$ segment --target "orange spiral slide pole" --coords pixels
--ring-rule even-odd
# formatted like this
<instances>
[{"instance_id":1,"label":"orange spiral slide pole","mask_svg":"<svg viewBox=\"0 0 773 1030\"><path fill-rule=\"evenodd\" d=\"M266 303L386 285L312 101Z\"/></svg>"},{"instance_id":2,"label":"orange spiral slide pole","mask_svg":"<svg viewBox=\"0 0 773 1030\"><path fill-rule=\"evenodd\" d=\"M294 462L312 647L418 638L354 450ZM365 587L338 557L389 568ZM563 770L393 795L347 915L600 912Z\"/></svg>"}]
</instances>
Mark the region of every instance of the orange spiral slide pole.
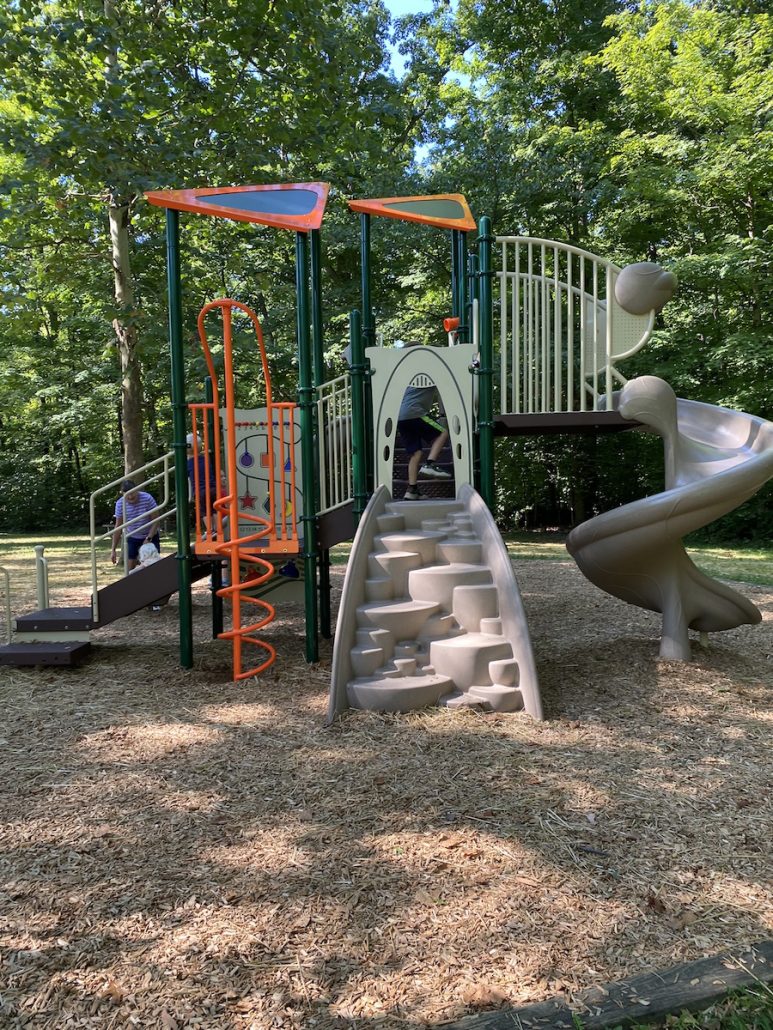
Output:
<instances>
[{"instance_id":1,"label":"orange spiral slide pole","mask_svg":"<svg viewBox=\"0 0 773 1030\"><path fill-rule=\"evenodd\" d=\"M240 582L241 563L250 564L263 569L263 574L249 581L250 591L267 581L275 573L272 563L254 553L248 546L275 534L275 484L272 391L261 327L256 315L248 306L230 299L220 299L203 306L198 318L198 330L213 385L215 411L219 403L214 366L204 326L207 314L216 309L222 310L224 358L223 380L227 439L227 494L214 502L220 528L227 513L231 538L223 541L221 532L215 550L229 559L231 584L218 591L218 595L230 599L232 606L232 628L220 634L219 639L231 639L233 647L233 676L235 681L253 677L272 665L276 658L275 647L254 635L275 619L275 608L266 601L246 594L246 585ZM241 310L250 318L256 333L265 381L268 418L269 519L239 511L238 500L232 318L233 309ZM260 664L246 669L242 668L242 647L245 642L258 647L267 655ZM242 626L242 605L256 606L264 614L256 621ZM261 528L255 532L239 536L240 521L252 523ZM216 455L219 455L219 425L215 420Z\"/></svg>"}]
</instances>

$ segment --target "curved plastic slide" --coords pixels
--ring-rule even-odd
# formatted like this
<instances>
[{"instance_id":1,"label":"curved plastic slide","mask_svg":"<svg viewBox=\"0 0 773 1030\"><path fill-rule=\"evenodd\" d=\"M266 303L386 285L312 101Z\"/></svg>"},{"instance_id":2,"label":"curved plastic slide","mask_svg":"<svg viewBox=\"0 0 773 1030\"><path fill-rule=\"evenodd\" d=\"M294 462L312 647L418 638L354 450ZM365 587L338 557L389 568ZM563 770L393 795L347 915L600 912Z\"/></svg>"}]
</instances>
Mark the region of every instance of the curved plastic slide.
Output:
<instances>
[{"instance_id":1,"label":"curved plastic slide","mask_svg":"<svg viewBox=\"0 0 773 1030\"><path fill-rule=\"evenodd\" d=\"M609 511L576 527L567 538L567 547L585 576L601 589L625 601L663 615L660 657L674 660L690 660L689 629L711 633L761 621L759 609L736 591L699 571L685 552L682 537L742 505L773 476L773 423L748 414L708 404L677 399L669 385L655 376L643 376L628 383L620 393L617 408L625 418L639 421L664 438L666 491Z\"/></svg>"}]
</instances>

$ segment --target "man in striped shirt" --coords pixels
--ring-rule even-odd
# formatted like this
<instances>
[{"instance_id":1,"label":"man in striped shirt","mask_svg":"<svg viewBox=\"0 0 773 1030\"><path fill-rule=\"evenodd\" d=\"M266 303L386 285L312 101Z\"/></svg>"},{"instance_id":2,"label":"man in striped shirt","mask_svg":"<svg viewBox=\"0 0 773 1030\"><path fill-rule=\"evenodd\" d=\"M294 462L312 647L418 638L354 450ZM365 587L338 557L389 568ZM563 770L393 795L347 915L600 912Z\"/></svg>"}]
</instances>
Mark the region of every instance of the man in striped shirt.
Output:
<instances>
[{"instance_id":1,"label":"man in striped shirt","mask_svg":"<svg viewBox=\"0 0 773 1030\"><path fill-rule=\"evenodd\" d=\"M139 489L133 481L126 479L121 486L121 497L117 500L115 508L115 527L112 543L111 560L114 565L117 561L117 550L122 534L126 530L127 562L129 572L137 566L139 551L144 543L152 543L160 553L160 539L156 521L143 517L158 507L152 495Z\"/></svg>"}]
</instances>

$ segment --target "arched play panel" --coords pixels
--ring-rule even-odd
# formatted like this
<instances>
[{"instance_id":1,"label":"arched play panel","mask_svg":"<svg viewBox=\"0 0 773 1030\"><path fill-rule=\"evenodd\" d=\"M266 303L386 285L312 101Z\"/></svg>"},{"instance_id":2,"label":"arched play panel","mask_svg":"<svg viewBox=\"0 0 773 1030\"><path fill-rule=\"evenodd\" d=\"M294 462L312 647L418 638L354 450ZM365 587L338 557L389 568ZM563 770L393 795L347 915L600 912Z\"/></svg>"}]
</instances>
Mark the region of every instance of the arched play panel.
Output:
<instances>
[{"instance_id":1,"label":"arched play panel","mask_svg":"<svg viewBox=\"0 0 773 1030\"><path fill-rule=\"evenodd\" d=\"M473 377L470 371L476 349L470 343L451 347L368 348L366 352L372 371L371 386L372 390L376 486L383 485L392 490L394 454L397 437L397 418L405 390L412 385L427 385L430 380L436 387L448 421L449 441L453 456L456 490L464 483L473 484L472 438L473 432Z\"/></svg>"}]
</instances>

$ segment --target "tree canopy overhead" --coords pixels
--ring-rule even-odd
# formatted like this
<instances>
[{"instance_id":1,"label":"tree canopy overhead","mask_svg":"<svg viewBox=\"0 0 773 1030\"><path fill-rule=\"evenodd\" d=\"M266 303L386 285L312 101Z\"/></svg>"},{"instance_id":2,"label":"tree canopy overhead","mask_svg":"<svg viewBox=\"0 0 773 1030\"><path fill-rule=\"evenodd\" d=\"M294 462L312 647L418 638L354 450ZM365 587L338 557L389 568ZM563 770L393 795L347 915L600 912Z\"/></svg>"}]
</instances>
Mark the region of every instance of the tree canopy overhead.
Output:
<instances>
[{"instance_id":1,"label":"tree canopy overhead","mask_svg":"<svg viewBox=\"0 0 773 1030\"><path fill-rule=\"evenodd\" d=\"M0 376L1 524L18 525L22 506L31 525L73 517L95 485L167 448L169 425L162 224L142 199L144 189L324 179L332 184L324 240L326 338L331 358L346 338L346 312L358 303L358 226L340 201L345 197L463 191L476 215L489 214L500 233L524 232L573 242L620 262L655 258L676 271L681 285L638 365L671 381L678 393L773 416L770 275L772 192L773 27L766 5L742 0L609 0L590 6L577 0L464 0L392 22L381 0L340 0L329 3L213 0L107 0L86 6L71 0L23 0L0 11L0 176L5 196L0 230L3 368ZM186 229L186 293L191 306L227 291L257 307L288 388L294 368L291 241L280 234L192 219ZM448 254L443 238L380 227L373 237L379 274L373 293L383 325L409 331L445 314ZM571 479L577 449L545 446L559 483ZM402 50L407 64L399 80L389 67L389 40ZM557 491L570 508L578 502L562 484Z\"/></svg>"}]
</instances>

